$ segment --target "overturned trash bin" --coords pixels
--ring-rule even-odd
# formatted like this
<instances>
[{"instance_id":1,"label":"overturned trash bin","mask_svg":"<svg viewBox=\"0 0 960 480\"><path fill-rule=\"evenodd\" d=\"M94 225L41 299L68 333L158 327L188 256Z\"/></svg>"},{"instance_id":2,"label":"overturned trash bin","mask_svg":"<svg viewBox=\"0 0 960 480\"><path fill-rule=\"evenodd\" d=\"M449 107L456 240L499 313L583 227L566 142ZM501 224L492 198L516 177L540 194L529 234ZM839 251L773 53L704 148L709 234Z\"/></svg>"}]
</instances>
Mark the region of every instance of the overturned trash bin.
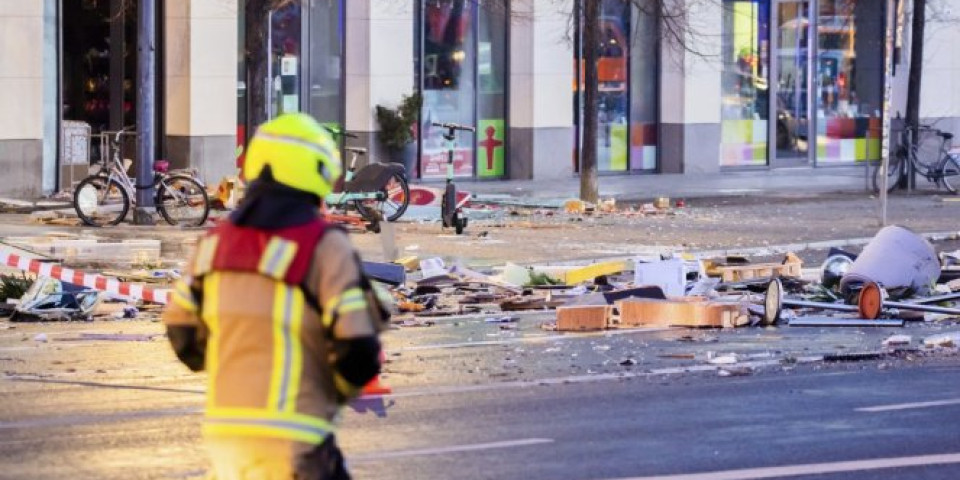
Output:
<instances>
[{"instance_id":1,"label":"overturned trash bin","mask_svg":"<svg viewBox=\"0 0 960 480\"><path fill-rule=\"evenodd\" d=\"M940 274L940 264L934 249L930 243L920 236L906 228L898 226L889 226L880 230L851 265L840 281L841 294L847 296L857 291L865 284L872 282L880 284L892 297L903 297L917 294L926 296Z\"/></svg>"},{"instance_id":2,"label":"overturned trash bin","mask_svg":"<svg viewBox=\"0 0 960 480\"><path fill-rule=\"evenodd\" d=\"M48 277L39 277L24 294L16 308L11 320L24 322L35 321L88 320L100 297L98 292L79 285L72 284Z\"/></svg>"}]
</instances>

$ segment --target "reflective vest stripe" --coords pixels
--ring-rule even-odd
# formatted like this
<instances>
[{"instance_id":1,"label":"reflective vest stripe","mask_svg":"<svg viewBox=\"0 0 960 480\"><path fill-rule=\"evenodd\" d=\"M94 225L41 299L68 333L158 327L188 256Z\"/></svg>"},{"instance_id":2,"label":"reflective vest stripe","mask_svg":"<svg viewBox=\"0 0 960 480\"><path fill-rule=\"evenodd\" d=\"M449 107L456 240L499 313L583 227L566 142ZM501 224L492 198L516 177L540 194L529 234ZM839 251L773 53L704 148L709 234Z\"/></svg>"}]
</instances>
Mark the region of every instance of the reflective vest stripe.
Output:
<instances>
[{"instance_id":1,"label":"reflective vest stripe","mask_svg":"<svg viewBox=\"0 0 960 480\"><path fill-rule=\"evenodd\" d=\"M211 380L207 395L207 408L210 409L216 405L216 382L218 370L220 333L219 311L220 305L220 273L212 273L204 277L204 301L202 306L203 312L202 317L209 330L205 360L205 367Z\"/></svg>"},{"instance_id":2,"label":"reflective vest stripe","mask_svg":"<svg viewBox=\"0 0 960 480\"><path fill-rule=\"evenodd\" d=\"M353 301L341 303L337 310L337 315L344 315L353 312L363 310L368 306L364 300L353 300Z\"/></svg>"},{"instance_id":3,"label":"reflective vest stripe","mask_svg":"<svg viewBox=\"0 0 960 480\"><path fill-rule=\"evenodd\" d=\"M178 280L175 284L175 288L171 298L172 298L173 303L191 313L197 312L198 306L196 301L186 281L184 280Z\"/></svg>"},{"instance_id":4,"label":"reflective vest stripe","mask_svg":"<svg viewBox=\"0 0 960 480\"><path fill-rule=\"evenodd\" d=\"M362 290L357 287L353 287L344 291L339 295L329 299L323 309L323 316L322 320L325 327L330 328L337 315L344 314L359 310L368 307Z\"/></svg>"},{"instance_id":5,"label":"reflective vest stripe","mask_svg":"<svg viewBox=\"0 0 960 480\"><path fill-rule=\"evenodd\" d=\"M201 239L198 245L192 273L195 276L200 276L205 274L212 270L212 265L214 257L216 253L219 238L215 235L211 235Z\"/></svg>"},{"instance_id":6,"label":"reflective vest stripe","mask_svg":"<svg viewBox=\"0 0 960 480\"><path fill-rule=\"evenodd\" d=\"M205 434L279 437L303 441L311 443L322 443L328 435L334 433L335 429L333 424L321 418L295 413L283 413L257 409L222 408L224 409L208 409L203 429Z\"/></svg>"},{"instance_id":7,"label":"reflective vest stripe","mask_svg":"<svg viewBox=\"0 0 960 480\"><path fill-rule=\"evenodd\" d=\"M302 346L300 338L304 306L303 293L298 287L277 282L275 289L273 311L273 362L268 399L268 408L283 412L293 412L296 403L302 369Z\"/></svg>"},{"instance_id":8,"label":"reflective vest stripe","mask_svg":"<svg viewBox=\"0 0 960 480\"><path fill-rule=\"evenodd\" d=\"M285 276L296 254L298 245L294 242L278 237L273 237L268 243L263 253L258 266L258 271L276 280L282 280Z\"/></svg>"},{"instance_id":9,"label":"reflective vest stripe","mask_svg":"<svg viewBox=\"0 0 960 480\"><path fill-rule=\"evenodd\" d=\"M338 152L333 151L321 144L312 142L296 137L287 135L275 134L260 131L256 134L255 139L262 140L268 142L274 142L306 148L318 154L327 158L337 158Z\"/></svg>"},{"instance_id":10,"label":"reflective vest stripe","mask_svg":"<svg viewBox=\"0 0 960 480\"><path fill-rule=\"evenodd\" d=\"M202 430L205 435L216 436L246 436L280 438L298 441L313 444L322 444L330 433L313 430L297 425L280 424L266 421L260 422L249 420L234 422L219 420L213 420L204 424Z\"/></svg>"}]
</instances>

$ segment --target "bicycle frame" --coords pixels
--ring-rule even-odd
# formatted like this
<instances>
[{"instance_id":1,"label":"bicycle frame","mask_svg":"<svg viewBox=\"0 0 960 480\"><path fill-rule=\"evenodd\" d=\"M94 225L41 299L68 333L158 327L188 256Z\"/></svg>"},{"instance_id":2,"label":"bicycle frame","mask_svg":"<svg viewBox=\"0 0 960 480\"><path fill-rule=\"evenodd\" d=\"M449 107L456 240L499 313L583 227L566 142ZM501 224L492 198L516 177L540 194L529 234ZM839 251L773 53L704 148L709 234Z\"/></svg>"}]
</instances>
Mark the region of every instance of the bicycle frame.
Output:
<instances>
[{"instance_id":1,"label":"bicycle frame","mask_svg":"<svg viewBox=\"0 0 960 480\"><path fill-rule=\"evenodd\" d=\"M327 206L340 206L358 200L372 200L381 201L385 199L382 192L350 192L343 191L339 192L333 192L325 196L324 200ZM356 162L359 155L356 151L351 151L351 161L344 175L344 185L348 184L354 177L356 173Z\"/></svg>"},{"instance_id":2,"label":"bicycle frame","mask_svg":"<svg viewBox=\"0 0 960 480\"><path fill-rule=\"evenodd\" d=\"M908 164L903 166L911 165L914 171L925 178L929 181L937 181L943 177L943 171L944 167L951 157L949 146L950 144L950 139L944 136L940 130L927 126L922 126L918 128L914 127L904 128L901 132L901 145L907 145L907 160ZM918 135L922 133L932 134L938 138L939 146L936 155L936 160L929 163L923 162L919 157L918 146L913 144L912 136L909 134L914 130L918 131Z\"/></svg>"},{"instance_id":3,"label":"bicycle frame","mask_svg":"<svg viewBox=\"0 0 960 480\"><path fill-rule=\"evenodd\" d=\"M108 165L103 165L102 168L107 170L105 175L102 169L99 174L105 177L108 186L113 179L125 190L133 207L137 204L136 196L137 186L127 172L120 157L120 138L122 134L131 132L127 129L123 129L116 132L112 142L107 141L108 146L112 150L112 154L107 161ZM155 195L159 193L161 186L166 187L170 187L166 182L170 175L158 172L155 172L151 185L155 190ZM172 194L179 200L184 200L184 195L175 189L166 188L167 194ZM109 187L103 191L101 201L109 194ZM191 177L195 177L191 172L183 172L186 173L191 173ZM204 184L195 178L202 185Z\"/></svg>"}]
</instances>

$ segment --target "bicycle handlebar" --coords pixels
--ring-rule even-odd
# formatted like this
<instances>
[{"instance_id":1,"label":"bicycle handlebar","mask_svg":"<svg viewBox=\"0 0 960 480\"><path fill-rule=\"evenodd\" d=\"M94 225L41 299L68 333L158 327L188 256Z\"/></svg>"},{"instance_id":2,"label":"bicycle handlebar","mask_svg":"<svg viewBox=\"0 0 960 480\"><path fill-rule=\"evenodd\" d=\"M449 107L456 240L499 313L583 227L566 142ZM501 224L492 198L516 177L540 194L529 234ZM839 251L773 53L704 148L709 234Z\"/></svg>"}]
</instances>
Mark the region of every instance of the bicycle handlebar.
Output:
<instances>
[{"instance_id":1,"label":"bicycle handlebar","mask_svg":"<svg viewBox=\"0 0 960 480\"><path fill-rule=\"evenodd\" d=\"M352 147L346 146L348 147L344 147L344 150L350 152L355 153L359 155L364 155L368 152L366 148L356 147Z\"/></svg>"},{"instance_id":2,"label":"bicycle handlebar","mask_svg":"<svg viewBox=\"0 0 960 480\"><path fill-rule=\"evenodd\" d=\"M467 126L459 124L453 123L449 123L433 122L431 126L435 126L448 129L466 131L472 132L476 132L476 128L471 126Z\"/></svg>"},{"instance_id":3,"label":"bicycle handlebar","mask_svg":"<svg viewBox=\"0 0 960 480\"><path fill-rule=\"evenodd\" d=\"M324 125L323 128L335 136L355 139L359 137L356 134L350 133L337 127Z\"/></svg>"}]
</instances>

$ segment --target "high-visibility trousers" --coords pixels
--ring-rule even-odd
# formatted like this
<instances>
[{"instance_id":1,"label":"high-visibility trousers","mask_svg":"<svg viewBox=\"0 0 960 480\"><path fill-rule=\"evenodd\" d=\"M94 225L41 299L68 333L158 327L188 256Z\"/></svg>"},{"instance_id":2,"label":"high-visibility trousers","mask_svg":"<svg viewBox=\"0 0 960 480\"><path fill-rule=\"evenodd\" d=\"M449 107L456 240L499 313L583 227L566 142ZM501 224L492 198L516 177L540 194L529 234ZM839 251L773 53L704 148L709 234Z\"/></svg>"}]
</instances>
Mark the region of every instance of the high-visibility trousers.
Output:
<instances>
[{"instance_id":1,"label":"high-visibility trousers","mask_svg":"<svg viewBox=\"0 0 960 480\"><path fill-rule=\"evenodd\" d=\"M342 455L332 436L321 445L312 445L280 439L249 437L205 437L205 446L211 462L211 469L207 480L350 480Z\"/></svg>"}]
</instances>

